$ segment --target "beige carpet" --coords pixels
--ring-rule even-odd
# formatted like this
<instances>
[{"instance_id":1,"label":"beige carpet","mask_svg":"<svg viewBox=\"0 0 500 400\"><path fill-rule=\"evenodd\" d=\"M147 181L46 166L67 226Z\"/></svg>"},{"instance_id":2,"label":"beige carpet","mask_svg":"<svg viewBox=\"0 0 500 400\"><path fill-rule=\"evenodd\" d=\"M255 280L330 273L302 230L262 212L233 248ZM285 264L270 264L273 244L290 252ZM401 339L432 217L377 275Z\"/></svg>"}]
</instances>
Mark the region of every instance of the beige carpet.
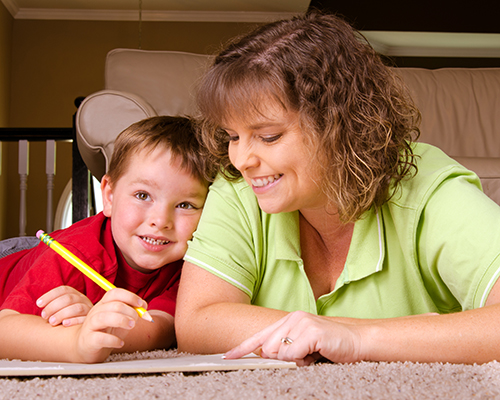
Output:
<instances>
[{"instance_id":1,"label":"beige carpet","mask_svg":"<svg viewBox=\"0 0 500 400\"><path fill-rule=\"evenodd\" d=\"M148 375L86 376L37 378L0 378L0 399L182 399L396 399L500 399L500 363L494 362L482 365L397 363L380 363L362 362L354 364L338 364L322 363L293 370L286 369L274 370L243 370L228 372L188 373L172 373ZM119 355L113 356L111 360L176 357L183 356L174 350Z\"/></svg>"}]
</instances>

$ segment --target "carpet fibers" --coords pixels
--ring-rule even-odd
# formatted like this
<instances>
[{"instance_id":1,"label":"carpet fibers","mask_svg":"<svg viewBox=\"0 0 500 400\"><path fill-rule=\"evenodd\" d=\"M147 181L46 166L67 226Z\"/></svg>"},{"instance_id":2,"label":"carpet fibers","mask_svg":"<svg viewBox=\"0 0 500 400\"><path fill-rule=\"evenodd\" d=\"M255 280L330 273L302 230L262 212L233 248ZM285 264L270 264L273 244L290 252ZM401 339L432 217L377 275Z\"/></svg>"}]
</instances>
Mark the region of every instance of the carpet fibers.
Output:
<instances>
[{"instance_id":1,"label":"carpet fibers","mask_svg":"<svg viewBox=\"0 0 500 400\"><path fill-rule=\"evenodd\" d=\"M405 362L387 363L360 362L353 364L340 364L322 363L293 370L286 369L274 370L242 370L227 372L145 374L127 375L106 375L58 377L0 378L0 399L114 399L118 400L141 399L318 399L500 399L500 363L492 362L480 365L446 364L437 363L425 364ZM131 359L183 357L174 350L115 355L109 359L116 361Z\"/></svg>"}]
</instances>

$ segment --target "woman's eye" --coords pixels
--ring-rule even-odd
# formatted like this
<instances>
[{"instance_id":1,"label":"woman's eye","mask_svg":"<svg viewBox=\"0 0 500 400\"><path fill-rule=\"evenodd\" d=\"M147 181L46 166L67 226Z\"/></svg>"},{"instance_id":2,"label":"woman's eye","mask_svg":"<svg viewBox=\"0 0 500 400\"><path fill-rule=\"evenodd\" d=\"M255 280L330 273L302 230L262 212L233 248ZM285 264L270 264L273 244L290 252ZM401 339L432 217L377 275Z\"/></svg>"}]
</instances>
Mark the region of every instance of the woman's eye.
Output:
<instances>
[{"instance_id":1,"label":"woman's eye","mask_svg":"<svg viewBox=\"0 0 500 400\"><path fill-rule=\"evenodd\" d=\"M147 193L143 192L139 192L135 194L135 197L140 200L147 200L149 199L149 195Z\"/></svg>"},{"instance_id":2,"label":"woman's eye","mask_svg":"<svg viewBox=\"0 0 500 400\"><path fill-rule=\"evenodd\" d=\"M283 136L280 134L275 135L263 136L262 135L261 140L266 143L271 143L276 141L280 139Z\"/></svg>"},{"instance_id":3,"label":"woman's eye","mask_svg":"<svg viewBox=\"0 0 500 400\"><path fill-rule=\"evenodd\" d=\"M197 208L193 205L187 202L183 202L177 205L179 206L176 207L183 209L195 209Z\"/></svg>"},{"instance_id":4,"label":"woman's eye","mask_svg":"<svg viewBox=\"0 0 500 400\"><path fill-rule=\"evenodd\" d=\"M234 142L239 140L239 136L235 135L228 135L228 139L230 142Z\"/></svg>"}]
</instances>

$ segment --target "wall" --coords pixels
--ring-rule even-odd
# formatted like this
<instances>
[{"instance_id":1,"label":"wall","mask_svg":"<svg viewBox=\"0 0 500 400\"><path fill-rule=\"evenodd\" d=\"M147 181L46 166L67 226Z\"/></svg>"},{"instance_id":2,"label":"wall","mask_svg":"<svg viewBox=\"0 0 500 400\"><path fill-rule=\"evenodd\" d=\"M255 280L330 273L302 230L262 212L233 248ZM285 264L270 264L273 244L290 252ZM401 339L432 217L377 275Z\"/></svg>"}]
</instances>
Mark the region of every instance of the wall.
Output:
<instances>
[{"instance_id":1,"label":"wall","mask_svg":"<svg viewBox=\"0 0 500 400\"><path fill-rule=\"evenodd\" d=\"M10 88L11 45L12 37L13 19L2 3L0 3L0 127L7 127L9 114ZM6 237L6 197L8 192L7 188L6 169L8 155L4 147L3 143L0 143L0 238Z\"/></svg>"},{"instance_id":2,"label":"wall","mask_svg":"<svg viewBox=\"0 0 500 400\"><path fill-rule=\"evenodd\" d=\"M12 40L12 90L9 125L13 127L70 127L76 108L73 101L79 96L86 96L104 87L104 63L107 52L115 48L138 48L139 38L139 22L14 20ZM173 50L200 53L215 53L225 41L252 28L255 24L237 23L172 22L142 22L141 48L145 50ZM32 143L30 147L30 173L28 181L28 218L27 235L34 235L38 229L44 229L46 203L45 198L40 196L45 194L44 144ZM16 156L8 160L9 174L7 178L7 187L15 189L10 191L5 208L9 210L6 221L2 225L5 231L1 238L18 236L18 211L19 195ZM71 175L71 147L69 143L61 143L57 149L56 192L54 198L56 203ZM9 150L14 155L17 151L17 146L8 142Z\"/></svg>"}]
</instances>

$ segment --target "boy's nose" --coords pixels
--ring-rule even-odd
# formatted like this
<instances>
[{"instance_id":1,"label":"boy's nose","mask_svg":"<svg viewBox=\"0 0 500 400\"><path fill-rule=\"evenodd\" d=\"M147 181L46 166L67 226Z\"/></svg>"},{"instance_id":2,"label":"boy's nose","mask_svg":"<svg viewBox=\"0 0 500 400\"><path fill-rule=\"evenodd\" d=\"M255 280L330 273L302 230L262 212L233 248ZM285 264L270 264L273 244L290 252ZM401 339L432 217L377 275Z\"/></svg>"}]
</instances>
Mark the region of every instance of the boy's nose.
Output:
<instances>
[{"instance_id":1,"label":"boy's nose","mask_svg":"<svg viewBox=\"0 0 500 400\"><path fill-rule=\"evenodd\" d=\"M156 207L151 210L150 219L151 226L155 226L160 229L172 229L174 222L174 212L164 207Z\"/></svg>"}]
</instances>

